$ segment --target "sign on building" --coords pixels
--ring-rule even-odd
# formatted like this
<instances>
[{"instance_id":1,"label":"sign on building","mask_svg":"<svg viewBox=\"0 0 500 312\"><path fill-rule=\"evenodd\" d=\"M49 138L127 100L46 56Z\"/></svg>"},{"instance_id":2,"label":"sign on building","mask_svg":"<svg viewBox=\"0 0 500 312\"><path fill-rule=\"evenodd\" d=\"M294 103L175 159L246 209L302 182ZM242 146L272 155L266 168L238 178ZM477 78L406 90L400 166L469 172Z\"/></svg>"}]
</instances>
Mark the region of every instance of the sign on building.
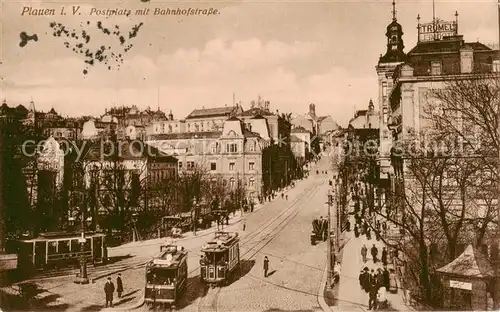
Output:
<instances>
[{"instance_id":1,"label":"sign on building","mask_svg":"<svg viewBox=\"0 0 500 312\"><path fill-rule=\"evenodd\" d=\"M421 24L418 25L418 41L423 42L441 40L445 37L449 36L453 36L457 35L457 25L456 21L443 21L438 19L434 22Z\"/></svg>"},{"instance_id":2,"label":"sign on building","mask_svg":"<svg viewBox=\"0 0 500 312\"><path fill-rule=\"evenodd\" d=\"M472 283L456 281L452 280L450 280L450 286L451 288L455 288L467 290L472 290Z\"/></svg>"}]
</instances>

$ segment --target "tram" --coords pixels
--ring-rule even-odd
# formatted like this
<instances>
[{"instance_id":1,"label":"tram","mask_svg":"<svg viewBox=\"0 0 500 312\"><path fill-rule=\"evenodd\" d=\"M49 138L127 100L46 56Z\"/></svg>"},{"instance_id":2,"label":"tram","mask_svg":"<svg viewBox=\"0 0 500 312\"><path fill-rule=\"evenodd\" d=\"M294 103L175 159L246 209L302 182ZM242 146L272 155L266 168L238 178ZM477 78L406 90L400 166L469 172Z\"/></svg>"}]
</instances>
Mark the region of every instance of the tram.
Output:
<instances>
[{"instance_id":1,"label":"tram","mask_svg":"<svg viewBox=\"0 0 500 312\"><path fill-rule=\"evenodd\" d=\"M21 240L16 241L15 248L18 255L18 269L25 271L29 271L50 268L59 268L69 266L78 263L82 256L86 258L88 262L94 263L104 263L107 259L107 252L105 234L90 232L85 233L83 248L82 247L82 234L62 232L41 233L37 238Z\"/></svg>"},{"instance_id":2,"label":"tram","mask_svg":"<svg viewBox=\"0 0 500 312\"><path fill-rule=\"evenodd\" d=\"M187 287L187 277L188 273L187 262L188 253L183 247L170 244L165 244L160 247L160 253L153 258L146 266L145 304L155 307L157 305L170 306L170 308L175 309L177 302L181 298Z\"/></svg>"},{"instance_id":3,"label":"tram","mask_svg":"<svg viewBox=\"0 0 500 312\"><path fill-rule=\"evenodd\" d=\"M239 240L238 233L217 231L213 239L203 246L201 252L204 254L200 260L200 273L202 281L208 284L212 287L216 285L227 284L234 273L235 269L240 266Z\"/></svg>"}]
</instances>

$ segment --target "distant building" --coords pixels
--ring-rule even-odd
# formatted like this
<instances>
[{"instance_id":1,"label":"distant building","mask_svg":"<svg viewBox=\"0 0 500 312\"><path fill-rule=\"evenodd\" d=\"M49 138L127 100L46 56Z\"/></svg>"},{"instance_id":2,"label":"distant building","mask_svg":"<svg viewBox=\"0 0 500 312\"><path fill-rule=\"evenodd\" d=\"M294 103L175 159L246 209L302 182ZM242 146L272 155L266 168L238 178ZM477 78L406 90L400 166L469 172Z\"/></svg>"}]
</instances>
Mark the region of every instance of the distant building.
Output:
<instances>
[{"instance_id":1,"label":"distant building","mask_svg":"<svg viewBox=\"0 0 500 312\"><path fill-rule=\"evenodd\" d=\"M314 135L320 136L330 131L338 129L338 125L331 116L317 116L316 113L315 104L311 103L309 106L309 112L303 115L298 116L292 119L291 122L294 127L301 127L309 131Z\"/></svg>"},{"instance_id":2,"label":"distant building","mask_svg":"<svg viewBox=\"0 0 500 312\"><path fill-rule=\"evenodd\" d=\"M178 159L179 172L189 171L198 166L211 175L221 177L225 184L233 189L240 185L245 186L248 197L256 197L261 194L262 182L262 151L266 144L265 140L256 133L250 131L244 127L244 123L239 119L233 116L223 122L221 131L193 132L159 134L149 135L146 142L166 154L174 156Z\"/></svg>"},{"instance_id":3,"label":"distant building","mask_svg":"<svg viewBox=\"0 0 500 312\"><path fill-rule=\"evenodd\" d=\"M236 116L242 113L243 111L242 107L238 103L234 106L230 106L210 108L194 109L185 119L185 132L200 132L221 131L223 127L224 123L228 118L232 116Z\"/></svg>"}]
</instances>

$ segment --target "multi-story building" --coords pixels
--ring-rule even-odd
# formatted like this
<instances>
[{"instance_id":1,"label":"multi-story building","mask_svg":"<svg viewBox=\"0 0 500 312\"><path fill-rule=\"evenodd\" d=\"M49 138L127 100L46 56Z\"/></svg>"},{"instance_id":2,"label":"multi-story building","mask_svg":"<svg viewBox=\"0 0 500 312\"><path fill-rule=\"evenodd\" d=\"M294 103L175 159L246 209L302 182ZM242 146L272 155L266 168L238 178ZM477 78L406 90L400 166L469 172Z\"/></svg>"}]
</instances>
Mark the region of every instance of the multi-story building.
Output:
<instances>
[{"instance_id":1,"label":"multi-story building","mask_svg":"<svg viewBox=\"0 0 500 312\"><path fill-rule=\"evenodd\" d=\"M220 131L192 132L157 134L149 135L146 142L163 152L178 158L179 172L194 170L197 167L216 177L223 178L224 184L234 189L239 185L243 185L247 191L248 197L257 197L262 191L262 152L266 145L266 141L257 134L246 129L243 122L234 116L225 120ZM255 128L258 128L259 119L254 119Z\"/></svg>"},{"instance_id":2,"label":"multi-story building","mask_svg":"<svg viewBox=\"0 0 500 312\"><path fill-rule=\"evenodd\" d=\"M413 219L413 215L424 216L423 209L430 207L422 224L429 228L433 228L433 221L441 231L446 232L446 226L440 223L457 224L454 244L451 248L448 240L427 236L426 242L432 250L444 248L448 258L441 257L440 252L428 257L434 266L438 261L448 261L450 256L457 257L469 243L479 244L478 241L471 241L477 234L478 229L477 224L461 223L465 219L471 218L484 225L488 223L486 215L488 201L483 198L463 195L474 193L489 192L489 186L479 187L473 183L480 180L475 177L479 173L467 173L467 181L471 182L466 187L458 185L457 178L464 166L447 164L442 173L427 172L425 177L419 176L419 164L423 166L427 164L422 159L432 161L435 154L428 151L414 158L409 152L399 156L396 149L391 149L395 144L408 139L421 138L423 133L441 131L431 126L429 116L440 116L445 118L441 109L443 104L436 95L457 83L469 83L473 81L489 82L500 79L500 67L499 52L479 42L467 42L458 32L458 13L453 21L444 21L436 18L430 23L418 24L418 42L407 54L404 51L402 26L396 20L395 10L393 10L393 20L387 28L387 53L380 58L377 68L379 79L380 141L380 183L390 189L391 199L386 202L391 218L404 224ZM440 189L423 179L434 174L438 175ZM448 120L463 125L467 124L466 119L459 115L452 117ZM446 213L438 212L436 202L440 202L440 209L445 208ZM455 90L453 94L458 99L464 95ZM482 243L486 245L494 241L484 238ZM408 232L401 227L399 235L403 235ZM454 161L468 158L457 156ZM488 246L482 246L484 251L488 252ZM456 174L452 179L448 174ZM480 175L489 173L480 171ZM408 163L414 164L409 169ZM422 172L430 168L422 168Z\"/></svg>"},{"instance_id":3,"label":"multi-story building","mask_svg":"<svg viewBox=\"0 0 500 312\"><path fill-rule=\"evenodd\" d=\"M239 115L243 110L240 104L236 103L234 106L230 106L210 108L194 109L185 119L185 131L194 133L197 132L222 131L225 121L230 117Z\"/></svg>"},{"instance_id":4,"label":"multi-story building","mask_svg":"<svg viewBox=\"0 0 500 312\"><path fill-rule=\"evenodd\" d=\"M301 157L304 161L308 158L311 151L311 132L300 126L292 129L291 134L291 147L293 154L297 157Z\"/></svg>"},{"instance_id":5,"label":"multi-story building","mask_svg":"<svg viewBox=\"0 0 500 312\"><path fill-rule=\"evenodd\" d=\"M304 128L309 131L314 135L320 136L330 131L336 130L338 129L338 125L331 116L317 116L316 111L315 104L311 103L309 106L309 112L303 115L300 115L292 119L291 122L294 127L300 127Z\"/></svg>"}]
</instances>

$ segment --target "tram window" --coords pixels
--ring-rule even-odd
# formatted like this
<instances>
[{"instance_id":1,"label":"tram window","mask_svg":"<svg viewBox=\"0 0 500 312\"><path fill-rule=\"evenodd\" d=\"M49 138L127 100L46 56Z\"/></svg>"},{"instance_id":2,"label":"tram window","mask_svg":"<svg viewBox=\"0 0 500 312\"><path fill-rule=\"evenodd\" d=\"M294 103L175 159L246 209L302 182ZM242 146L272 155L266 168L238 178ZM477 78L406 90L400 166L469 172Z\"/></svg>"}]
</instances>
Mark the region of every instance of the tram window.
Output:
<instances>
[{"instance_id":1,"label":"tram window","mask_svg":"<svg viewBox=\"0 0 500 312\"><path fill-rule=\"evenodd\" d=\"M91 251L91 239L89 238L90 239L86 239L85 246L85 251Z\"/></svg>"},{"instance_id":2,"label":"tram window","mask_svg":"<svg viewBox=\"0 0 500 312\"><path fill-rule=\"evenodd\" d=\"M68 253L70 251L69 240L64 240L66 241L59 241L58 244L58 253Z\"/></svg>"},{"instance_id":3,"label":"tram window","mask_svg":"<svg viewBox=\"0 0 500 312\"><path fill-rule=\"evenodd\" d=\"M81 246L77 239L73 240L71 240L71 251L74 252L80 252L81 250Z\"/></svg>"},{"instance_id":4,"label":"tram window","mask_svg":"<svg viewBox=\"0 0 500 312\"><path fill-rule=\"evenodd\" d=\"M153 269L155 268L148 270L146 278L148 284L163 285L174 285L176 276L177 273L175 269Z\"/></svg>"},{"instance_id":5,"label":"tram window","mask_svg":"<svg viewBox=\"0 0 500 312\"><path fill-rule=\"evenodd\" d=\"M48 244L48 252L49 256L51 254L56 254L57 252L57 241L49 241Z\"/></svg>"}]
</instances>

